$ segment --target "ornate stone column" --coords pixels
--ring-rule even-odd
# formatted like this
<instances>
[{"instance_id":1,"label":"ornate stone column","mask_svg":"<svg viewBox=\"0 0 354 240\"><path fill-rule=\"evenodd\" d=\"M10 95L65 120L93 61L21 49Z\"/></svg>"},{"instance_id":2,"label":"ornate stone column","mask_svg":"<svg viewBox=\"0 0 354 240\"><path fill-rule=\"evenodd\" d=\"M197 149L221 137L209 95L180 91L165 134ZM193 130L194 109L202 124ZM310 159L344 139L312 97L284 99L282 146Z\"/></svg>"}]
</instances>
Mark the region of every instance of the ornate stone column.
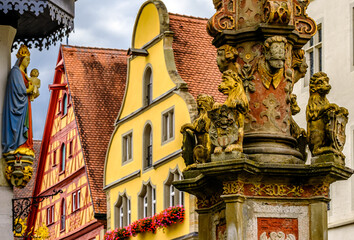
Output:
<instances>
[{"instance_id":1,"label":"ornate stone column","mask_svg":"<svg viewBox=\"0 0 354 240\"><path fill-rule=\"evenodd\" d=\"M293 65L293 54L305 44L316 32L316 23L306 15L307 1L290 0L286 1L266 0L262 1L254 0L214 0L214 4L217 11L209 21L207 29L210 35L214 37L213 44L219 48L224 45L233 46L237 51L235 65L243 81L249 100L249 112L245 118L244 152L255 158L261 157L263 161L283 161L302 163L298 160L304 158L296 145L297 136L292 135L292 114L296 114L291 107L291 93L294 82L294 75L296 70Z\"/></svg>"},{"instance_id":2,"label":"ornate stone column","mask_svg":"<svg viewBox=\"0 0 354 240\"><path fill-rule=\"evenodd\" d=\"M201 95L197 100L199 116L190 124L185 124L181 129L184 139L182 151L187 167L183 172L184 180L173 182L178 189L191 193L197 197L197 211L199 215L199 239L212 240L226 239L231 240L327 240L327 205L329 201L329 186L335 181L348 179L354 171L344 166L344 156L342 152L345 140L345 126L347 121L348 111L328 102L325 96L330 90L327 74L315 73L310 82L310 98L307 110L308 130L301 129L291 117L301 110L297 105L295 96L292 92L293 86L306 72L307 67L302 47L316 32L316 23L305 14L309 0L213 0L216 12L208 22L207 29L210 35L214 37L213 43L217 48L217 63L223 75L218 89L228 97L224 103L216 103L207 95ZM305 164L307 144L313 156L310 165Z\"/></svg>"}]
</instances>

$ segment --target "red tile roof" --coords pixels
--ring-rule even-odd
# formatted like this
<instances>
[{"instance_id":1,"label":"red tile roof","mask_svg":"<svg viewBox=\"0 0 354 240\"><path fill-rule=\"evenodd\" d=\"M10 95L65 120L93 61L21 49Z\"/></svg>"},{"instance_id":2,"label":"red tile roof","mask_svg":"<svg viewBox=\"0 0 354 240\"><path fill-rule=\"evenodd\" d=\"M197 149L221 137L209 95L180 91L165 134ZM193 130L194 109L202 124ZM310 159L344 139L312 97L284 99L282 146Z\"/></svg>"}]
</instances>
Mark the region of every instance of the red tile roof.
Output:
<instances>
[{"instance_id":1,"label":"red tile roof","mask_svg":"<svg viewBox=\"0 0 354 240\"><path fill-rule=\"evenodd\" d=\"M177 70L179 74L188 85L189 92L192 94L195 99L200 93L205 93L213 96L216 101L222 102L225 100L225 96L218 91L218 86L221 80L221 74L216 63L216 49L212 44L212 37L209 36L206 31L207 19L181 15L169 13L170 21L170 30L174 32L173 48Z\"/></svg>"},{"instance_id":2,"label":"red tile roof","mask_svg":"<svg viewBox=\"0 0 354 240\"><path fill-rule=\"evenodd\" d=\"M27 183L26 187L21 189L21 188L14 187L14 192L13 190L14 195L13 199L19 198L32 197L36 175L38 163L39 153L40 155L41 140L33 140L33 144L35 155L35 159L32 166L33 168L33 174L31 180Z\"/></svg>"},{"instance_id":3,"label":"red tile roof","mask_svg":"<svg viewBox=\"0 0 354 240\"><path fill-rule=\"evenodd\" d=\"M108 49L92 48L72 46L62 46L62 51L64 62L65 71L67 75L69 89L71 94L79 135L84 156L91 194L95 213L106 213L106 197L103 188L103 184L104 164L106 152L114 127L113 125L121 105L124 93L126 79L127 61L126 50Z\"/></svg>"}]
</instances>

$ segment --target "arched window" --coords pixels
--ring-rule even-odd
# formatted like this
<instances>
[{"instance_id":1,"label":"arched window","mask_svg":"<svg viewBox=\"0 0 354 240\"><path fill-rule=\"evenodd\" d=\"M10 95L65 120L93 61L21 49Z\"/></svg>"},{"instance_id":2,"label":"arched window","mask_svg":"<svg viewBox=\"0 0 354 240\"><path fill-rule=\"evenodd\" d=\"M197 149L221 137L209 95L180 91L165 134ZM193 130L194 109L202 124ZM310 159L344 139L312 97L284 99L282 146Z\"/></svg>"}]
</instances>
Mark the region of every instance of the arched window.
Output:
<instances>
[{"instance_id":1,"label":"arched window","mask_svg":"<svg viewBox=\"0 0 354 240\"><path fill-rule=\"evenodd\" d=\"M62 114L65 115L67 114L67 101L68 103L67 99L67 95L68 94L64 93L62 102L62 106L63 110L62 108Z\"/></svg>"},{"instance_id":2,"label":"arched window","mask_svg":"<svg viewBox=\"0 0 354 240\"><path fill-rule=\"evenodd\" d=\"M65 230L66 213L66 208L65 199L62 199L61 203L60 216L60 228L61 232L63 230Z\"/></svg>"},{"instance_id":3,"label":"arched window","mask_svg":"<svg viewBox=\"0 0 354 240\"><path fill-rule=\"evenodd\" d=\"M146 106L151 104L152 100L152 70L150 66L148 66L145 71L144 73L143 80L143 105Z\"/></svg>"},{"instance_id":4,"label":"arched window","mask_svg":"<svg viewBox=\"0 0 354 240\"><path fill-rule=\"evenodd\" d=\"M131 199L125 194L127 193L122 193L124 194L120 194L116 203L115 204L115 228L121 228L125 226L128 226L131 222Z\"/></svg>"},{"instance_id":5,"label":"arched window","mask_svg":"<svg viewBox=\"0 0 354 240\"><path fill-rule=\"evenodd\" d=\"M64 143L63 143L61 147L60 162L60 167L59 171L61 172L65 171L66 161L66 147Z\"/></svg>"},{"instance_id":6,"label":"arched window","mask_svg":"<svg viewBox=\"0 0 354 240\"><path fill-rule=\"evenodd\" d=\"M148 183L143 185L141 190L139 194L138 195L138 216L139 218L143 218L151 216L156 214L156 189L150 182Z\"/></svg>"},{"instance_id":7,"label":"arched window","mask_svg":"<svg viewBox=\"0 0 354 240\"><path fill-rule=\"evenodd\" d=\"M152 133L152 128L150 124L147 124L145 127L143 137L143 165L144 169L148 168L152 166L152 153L153 149L152 142L153 144Z\"/></svg>"},{"instance_id":8,"label":"arched window","mask_svg":"<svg viewBox=\"0 0 354 240\"><path fill-rule=\"evenodd\" d=\"M182 175L179 171L178 168L173 169L175 170L170 170L170 171L167 178L164 183L164 207L167 208L173 206L180 205L184 205L184 193L173 186L172 183L173 181L182 179Z\"/></svg>"}]
</instances>

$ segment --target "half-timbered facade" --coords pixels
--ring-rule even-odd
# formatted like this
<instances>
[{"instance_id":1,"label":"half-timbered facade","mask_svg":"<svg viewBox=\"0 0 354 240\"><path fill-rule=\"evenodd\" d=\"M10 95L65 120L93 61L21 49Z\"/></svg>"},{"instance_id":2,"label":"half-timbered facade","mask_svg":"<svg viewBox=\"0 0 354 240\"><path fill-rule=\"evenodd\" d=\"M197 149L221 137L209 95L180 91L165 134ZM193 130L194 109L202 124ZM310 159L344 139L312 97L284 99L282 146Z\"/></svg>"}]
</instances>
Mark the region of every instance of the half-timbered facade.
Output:
<instances>
[{"instance_id":1,"label":"half-timbered facade","mask_svg":"<svg viewBox=\"0 0 354 240\"><path fill-rule=\"evenodd\" d=\"M105 195L102 189L103 182L103 170L105 153L113 127L114 121L120 107L124 92L126 73L126 51L122 50L91 48L68 46L61 46L57 63L53 84L49 86L51 95L39 160L35 186L33 196L40 196L47 195L59 190L64 192L51 198L46 199L39 204L38 208L34 208L29 223L29 228L34 227L34 231L44 224L48 227L51 239L103 239L106 222L106 204Z\"/></svg>"}]
</instances>

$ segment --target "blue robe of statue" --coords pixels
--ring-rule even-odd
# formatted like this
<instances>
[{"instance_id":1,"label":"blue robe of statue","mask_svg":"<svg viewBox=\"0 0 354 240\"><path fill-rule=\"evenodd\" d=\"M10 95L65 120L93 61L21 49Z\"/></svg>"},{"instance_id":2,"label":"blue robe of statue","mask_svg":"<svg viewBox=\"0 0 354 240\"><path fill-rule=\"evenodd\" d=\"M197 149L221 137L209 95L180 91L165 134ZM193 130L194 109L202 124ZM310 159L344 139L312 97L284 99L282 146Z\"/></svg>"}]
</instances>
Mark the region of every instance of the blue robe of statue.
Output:
<instances>
[{"instance_id":1,"label":"blue robe of statue","mask_svg":"<svg viewBox=\"0 0 354 240\"><path fill-rule=\"evenodd\" d=\"M3 108L2 131L2 152L5 153L15 150L20 146L26 142L27 138L26 136L28 129L26 126L27 113L28 107L28 96L22 73L18 65L18 60L11 70L8 78L4 102Z\"/></svg>"}]
</instances>

